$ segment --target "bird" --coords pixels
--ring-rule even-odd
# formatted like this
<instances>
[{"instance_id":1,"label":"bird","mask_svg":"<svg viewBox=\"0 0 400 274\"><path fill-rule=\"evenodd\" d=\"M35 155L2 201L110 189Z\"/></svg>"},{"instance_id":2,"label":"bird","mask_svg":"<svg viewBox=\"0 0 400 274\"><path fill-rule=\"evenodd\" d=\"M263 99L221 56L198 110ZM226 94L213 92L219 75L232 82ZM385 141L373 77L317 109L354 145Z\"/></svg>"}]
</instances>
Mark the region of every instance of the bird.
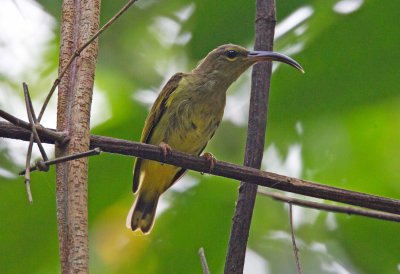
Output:
<instances>
[{"instance_id":1,"label":"bird","mask_svg":"<svg viewBox=\"0 0 400 274\"><path fill-rule=\"evenodd\" d=\"M200 155L214 134L222 119L226 101L226 92L230 85L244 72L255 63L267 61L279 61L294 67L304 73L303 69L296 61L285 55L270 51L252 51L240 46L232 44L225 44L214 49L189 73L180 72L173 75L165 85L155 101L145 121L141 137L141 142L160 146L165 158L172 149L194 155ZM146 159L136 158L134 166L132 190L137 196L126 219L126 226L133 231L138 231L141 236L150 233L153 226L158 200L162 194L183 176L186 170L183 168ZM207 153L203 156L210 160L210 169L215 160L211 154Z\"/></svg>"}]
</instances>

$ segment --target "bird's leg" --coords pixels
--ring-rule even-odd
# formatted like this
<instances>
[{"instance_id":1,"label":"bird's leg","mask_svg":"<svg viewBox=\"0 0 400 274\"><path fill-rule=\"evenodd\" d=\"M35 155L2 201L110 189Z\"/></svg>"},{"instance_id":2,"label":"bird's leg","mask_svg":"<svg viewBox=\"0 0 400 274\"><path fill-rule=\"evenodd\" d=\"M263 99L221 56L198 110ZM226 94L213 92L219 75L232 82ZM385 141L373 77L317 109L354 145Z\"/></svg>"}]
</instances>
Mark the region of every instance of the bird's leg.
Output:
<instances>
[{"instance_id":1,"label":"bird's leg","mask_svg":"<svg viewBox=\"0 0 400 274\"><path fill-rule=\"evenodd\" d=\"M201 157L205 158L209 163L209 172L211 172L214 168L215 165L217 161L215 157L213 156L214 155L208 152L206 152L202 154ZM203 174L203 173L204 172L200 173Z\"/></svg>"},{"instance_id":2,"label":"bird's leg","mask_svg":"<svg viewBox=\"0 0 400 274\"><path fill-rule=\"evenodd\" d=\"M163 142L160 142L159 146L163 154L163 159L165 162L165 160L167 156L172 150L172 148L166 143L162 141Z\"/></svg>"}]
</instances>

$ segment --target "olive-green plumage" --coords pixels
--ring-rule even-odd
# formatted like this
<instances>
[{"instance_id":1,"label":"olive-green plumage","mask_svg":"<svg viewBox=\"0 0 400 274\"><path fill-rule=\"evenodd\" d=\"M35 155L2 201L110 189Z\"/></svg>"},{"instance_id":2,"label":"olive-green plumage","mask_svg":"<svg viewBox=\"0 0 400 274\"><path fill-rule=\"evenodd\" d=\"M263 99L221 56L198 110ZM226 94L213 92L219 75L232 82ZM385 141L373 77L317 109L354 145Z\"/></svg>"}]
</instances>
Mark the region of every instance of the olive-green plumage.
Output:
<instances>
[{"instance_id":1,"label":"olive-green plumage","mask_svg":"<svg viewBox=\"0 0 400 274\"><path fill-rule=\"evenodd\" d=\"M162 90L151 109L145 123L141 138L141 142L157 145L161 143L167 144L171 149L195 155L200 155L220 124L224 111L227 89L244 71L256 62L276 60L284 62L293 66L302 71L301 66L290 58L274 52L258 51L249 51L242 47L235 45L230 44L220 46L212 51L189 73L177 73L169 80ZM145 234L149 233L153 225L156 208L160 195L181 177L187 171L179 167L143 159L137 159L134 166L133 193L138 192L138 196L127 218L127 226L134 231L139 230Z\"/></svg>"}]
</instances>

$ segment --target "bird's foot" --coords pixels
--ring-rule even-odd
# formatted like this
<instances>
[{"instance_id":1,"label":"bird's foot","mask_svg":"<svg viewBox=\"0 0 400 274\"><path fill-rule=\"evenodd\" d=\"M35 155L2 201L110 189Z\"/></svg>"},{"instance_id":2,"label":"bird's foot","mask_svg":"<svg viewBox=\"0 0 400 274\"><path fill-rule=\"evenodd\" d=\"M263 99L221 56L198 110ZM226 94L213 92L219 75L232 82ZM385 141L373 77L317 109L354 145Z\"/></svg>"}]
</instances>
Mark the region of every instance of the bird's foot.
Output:
<instances>
[{"instance_id":1,"label":"bird's foot","mask_svg":"<svg viewBox=\"0 0 400 274\"><path fill-rule=\"evenodd\" d=\"M213 171L215 165L217 161L215 157L213 156L214 155L208 152L206 152L202 154L201 157L205 158L209 163L209 172ZM204 173L205 172L201 172L202 176Z\"/></svg>"},{"instance_id":2,"label":"bird's foot","mask_svg":"<svg viewBox=\"0 0 400 274\"><path fill-rule=\"evenodd\" d=\"M165 160L167 156L167 155L171 153L172 149L167 143L163 142L162 141L159 145L160 148L163 154L163 158L164 162Z\"/></svg>"}]
</instances>

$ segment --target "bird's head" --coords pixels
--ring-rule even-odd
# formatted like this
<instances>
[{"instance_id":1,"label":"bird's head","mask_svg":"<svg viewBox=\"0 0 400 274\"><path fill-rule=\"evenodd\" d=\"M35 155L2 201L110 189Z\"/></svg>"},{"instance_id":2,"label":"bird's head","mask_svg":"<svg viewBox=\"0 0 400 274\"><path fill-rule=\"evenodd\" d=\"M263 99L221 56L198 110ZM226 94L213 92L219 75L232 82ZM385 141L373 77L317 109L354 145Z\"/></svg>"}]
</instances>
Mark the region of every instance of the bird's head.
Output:
<instances>
[{"instance_id":1,"label":"bird's head","mask_svg":"<svg viewBox=\"0 0 400 274\"><path fill-rule=\"evenodd\" d=\"M285 55L269 51L251 51L237 45L231 44L225 44L227 45L222 45L210 52L198 65L193 71L195 73L199 73L207 75L215 75L222 80L221 78L225 78L225 80L232 83L234 81L246 70L252 65L258 62L269 61L279 61L290 65L304 73L303 68L296 61Z\"/></svg>"}]
</instances>

